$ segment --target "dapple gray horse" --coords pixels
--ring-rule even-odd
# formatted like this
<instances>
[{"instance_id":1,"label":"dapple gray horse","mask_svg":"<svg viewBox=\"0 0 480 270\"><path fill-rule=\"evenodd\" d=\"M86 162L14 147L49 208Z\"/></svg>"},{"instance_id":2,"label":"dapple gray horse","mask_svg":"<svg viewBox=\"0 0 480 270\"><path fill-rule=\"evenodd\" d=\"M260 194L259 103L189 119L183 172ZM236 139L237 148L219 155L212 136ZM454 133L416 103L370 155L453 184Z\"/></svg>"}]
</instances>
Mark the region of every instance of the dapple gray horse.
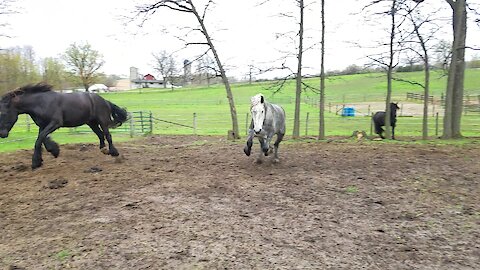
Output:
<instances>
[{"instance_id":1,"label":"dapple gray horse","mask_svg":"<svg viewBox=\"0 0 480 270\"><path fill-rule=\"evenodd\" d=\"M262 162L262 151L265 156L268 156L270 148L270 142L274 135L277 135L274 145L274 162L278 162L278 147L284 136L285 132L285 112L283 108L278 105L265 102L264 96L261 94L257 94L251 98L251 110L252 120L250 126L249 133L244 151L247 156L250 156L254 137L258 137L260 144L262 150L257 160L258 164Z\"/></svg>"}]
</instances>

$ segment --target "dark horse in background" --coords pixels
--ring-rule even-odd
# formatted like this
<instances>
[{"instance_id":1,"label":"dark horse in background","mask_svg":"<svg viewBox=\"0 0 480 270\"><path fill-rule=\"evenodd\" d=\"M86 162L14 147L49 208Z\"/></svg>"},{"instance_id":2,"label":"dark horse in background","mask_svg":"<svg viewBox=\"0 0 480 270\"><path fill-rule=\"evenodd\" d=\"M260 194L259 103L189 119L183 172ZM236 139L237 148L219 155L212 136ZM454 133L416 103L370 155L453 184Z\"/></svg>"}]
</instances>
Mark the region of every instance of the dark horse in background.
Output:
<instances>
[{"instance_id":1,"label":"dark horse in background","mask_svg":"<svg viewBox=\"0 0 480 270\"><path fill-rule=\"evenodd\" d=\"M375 131L382 139L386 139L385 138L382 134L384 131L381 126L385 126L385 118L386 112L381 111L375 113L372 119L375 127ZM396 123L397 111L399 108L397 103L390 103L390 119L392 130L392 139L395 139L395 131Z\"/></svg>"},{"instance_id":2,"label":"dark horse in background","mask_svg":"<svg viewBox=\"0 0 480 270\"><path fill-rule=\"evenodd\" d=\"M18 119L18 114L28 114L39 127L39 133L35 145L32 161L32 169L39 168L42 164L42 144L54 157L58 157L60 150L58 144L51 139L48 135L61 127L75 127L86 124L93 130L100 140L100 149L105 148L105 139L108 141L109 147L107 154L114 156L119 156L118 150L114 147L109 129L117 127L127 120L127 111L108 101L96 94L90 93L59 93L52 90L52 86L42 83L25 86L12 91L2 96L0 100L0 138L7 138L10 131Z\"/></svg>"}]
</instances>

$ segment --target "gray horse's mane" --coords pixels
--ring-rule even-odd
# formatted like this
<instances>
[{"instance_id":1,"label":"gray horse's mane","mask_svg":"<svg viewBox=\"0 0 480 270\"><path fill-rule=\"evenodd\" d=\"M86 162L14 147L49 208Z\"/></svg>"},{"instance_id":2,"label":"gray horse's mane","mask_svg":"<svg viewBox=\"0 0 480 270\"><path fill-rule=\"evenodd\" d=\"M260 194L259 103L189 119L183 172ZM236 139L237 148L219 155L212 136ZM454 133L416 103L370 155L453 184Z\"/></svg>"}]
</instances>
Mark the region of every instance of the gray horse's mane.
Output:
<instances>
[{"instance_id":1,"label":"gray horse's mane","mask_svg":"<svg viewBox=\"0 0 480 270\"><path fill-rule=\"evenodd\" d=\"M20 95L27 94L37 93L46 92L52 91L53 86L45 83L39 83L35 84L29 84L18 88L9 92L8 92L2 96L1 101L9 101L13 98Z\"/></svg>"}]
</instances>

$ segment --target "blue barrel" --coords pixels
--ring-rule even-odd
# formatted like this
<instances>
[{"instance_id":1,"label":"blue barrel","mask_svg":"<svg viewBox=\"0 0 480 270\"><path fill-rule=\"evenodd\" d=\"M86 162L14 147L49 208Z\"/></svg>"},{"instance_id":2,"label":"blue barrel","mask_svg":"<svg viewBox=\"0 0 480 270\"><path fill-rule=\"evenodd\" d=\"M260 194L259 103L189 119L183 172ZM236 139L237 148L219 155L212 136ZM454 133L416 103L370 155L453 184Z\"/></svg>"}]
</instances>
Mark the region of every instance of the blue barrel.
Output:
<instances>
[{"instance_id":1,"label":"blue barrel","mask_svg":"<svg viewBox=\"0 0 480 270\"><path fill-rule=\"evenodd\" d=\"M355 109L352 107L344 107L342 111L342 116L355 116Z\"/></svg>"}]
</instances>

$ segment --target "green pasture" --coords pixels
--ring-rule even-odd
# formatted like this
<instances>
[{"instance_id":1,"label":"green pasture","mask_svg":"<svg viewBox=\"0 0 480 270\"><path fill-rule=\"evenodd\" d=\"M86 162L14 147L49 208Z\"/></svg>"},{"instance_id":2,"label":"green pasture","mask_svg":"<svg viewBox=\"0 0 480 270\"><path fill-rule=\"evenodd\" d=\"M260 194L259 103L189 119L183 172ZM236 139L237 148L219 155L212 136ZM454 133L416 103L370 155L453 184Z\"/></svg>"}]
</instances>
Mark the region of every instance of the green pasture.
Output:
<instances>
[{"instance_id":1,"label":"green pasture","mask_svg":"<svg viewBox=\"0 0 480 270\"><path fill-rule=\"evenodd\" d=\"M230 110L223 85L214 85L209 87L188 87L173 89L140 89L123 92L101 94L107 99L131 112L136 111L151 112L154 117L153 134L188 134L211 135L226 135L231 126ZM350 136L354 130L365 130L369 135L371 127L370 117L364 115L371 112L363 111L360 116L350 117L342 117L337 113L343 104L356 103L376 103L382 105L386 92L386 81L385 74L361 74L329 77L326 81L326 136ZM288 81L280 92L273 93L272 82L244 83L232 84L241 136L245 135L249 121L248 117L250 97L258 93L263 93L269 102L281 104L285 109L287 116L287 135L291 135L293 123L295 88L295 81ZM33 123L27 128L25 116L21 116L9 137L0 141L0 152L22 149L32 149L38 131ZM301 121L301 136L314 136L318 134L318 94L307 88L302 94ZM53 139L60 143L97 143L98 138L86 127L75 129L62 128L53 134ZM396 136L421 137L422 118L418 116L412 117L398 117ZM480 69L468 69L466 73L465 88L465 95L470 95L475 100L480 94ZM406 82L394 81L392 99L401 103L405 101L407 92L422 93L421 87ZM463 116L463 135L480 137L480 115L474 113ZM440 100L441 93L445 91L446 77L440 72L433 72L431 78L431 95ZM433 113L429 120L429 134L434 138L437 131L441 134L442 123L441 114L437 120ZM423 72L412 72L410 73L397 73L395 77L408 81L422 82ZM113 130L114 141L124 141L130 139L129 133ZM304 81L312 87L318 88L320 78L311 78ZM185 126L175 125L164 121L179 123Z\"/></svg>"}]
</instances>

